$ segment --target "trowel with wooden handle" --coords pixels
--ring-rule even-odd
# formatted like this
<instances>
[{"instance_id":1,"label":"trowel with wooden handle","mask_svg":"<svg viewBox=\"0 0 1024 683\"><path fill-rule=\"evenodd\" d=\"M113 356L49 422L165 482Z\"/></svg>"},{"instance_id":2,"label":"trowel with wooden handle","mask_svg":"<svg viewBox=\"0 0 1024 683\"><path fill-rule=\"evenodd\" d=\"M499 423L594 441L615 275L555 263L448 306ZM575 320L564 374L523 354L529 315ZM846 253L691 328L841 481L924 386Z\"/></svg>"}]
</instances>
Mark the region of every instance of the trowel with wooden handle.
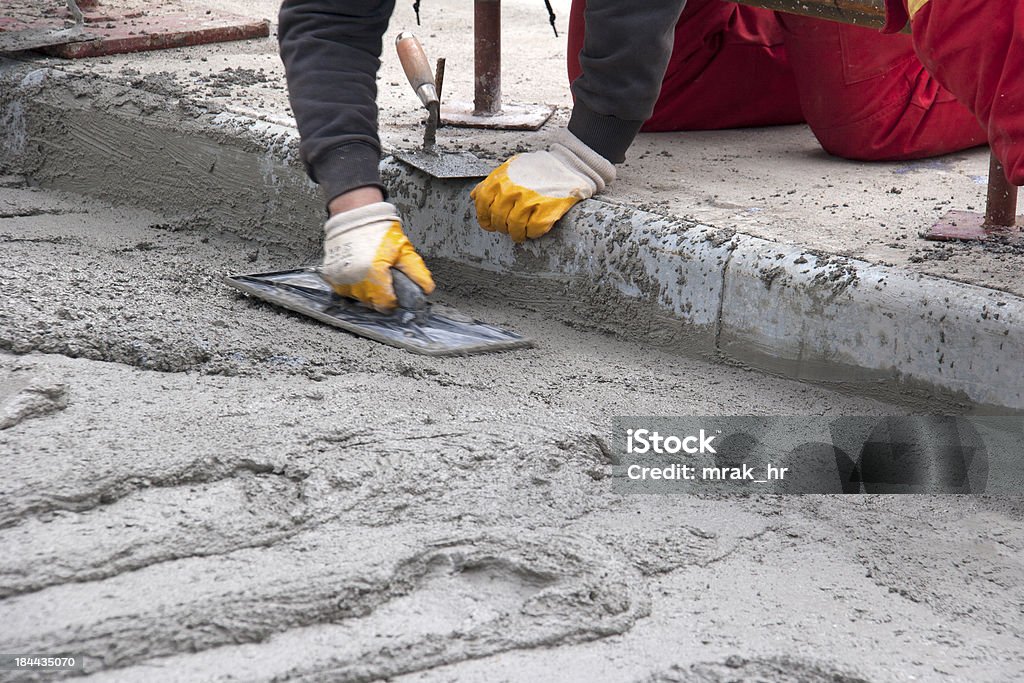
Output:
<instances>
[{"instance_id":1,"label":"trowel with wooden handle","mask_svg":"<svg viewBox=\"0 0 1024 683\"><path fill-rule=\"evenodd\" d=\"M420 150L395 150L391 154L402 161L437 178L451 179L468 178L479 178L487 176L498 164L491 160L481 159L468 152L440 152L436 146L436 132L439 125L444 66L444 59L439 59L436 75L432 72L425 52L419 41L411 32L401 32L396 39L396 50L408 80L428 113L425 129L423 145Z\"/></svg>"}]
</instances>

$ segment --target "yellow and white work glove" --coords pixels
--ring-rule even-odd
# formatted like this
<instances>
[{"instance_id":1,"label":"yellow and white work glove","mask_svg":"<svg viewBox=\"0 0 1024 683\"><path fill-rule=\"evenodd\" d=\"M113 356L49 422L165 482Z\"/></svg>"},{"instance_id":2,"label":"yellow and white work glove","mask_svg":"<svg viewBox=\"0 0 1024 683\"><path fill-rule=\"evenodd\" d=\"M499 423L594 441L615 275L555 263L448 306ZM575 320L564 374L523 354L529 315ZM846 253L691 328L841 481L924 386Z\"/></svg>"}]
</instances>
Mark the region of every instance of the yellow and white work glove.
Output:
<instances>
[{"instance_id":1,"label":"yellow and white work glove","mask_svg":"<svg viewBox=\"0 0 1024 683\"><path fill-rule=\"evenodd\" d=\"M402 223L395 207L388 202L380 202L334 215L325 223L324 254L321 273L339 295L359 300L381 312L390 312L398 303L393 286L391 268L396 268L406 275L427 294L431 294L435 286L430 272L402 230Z\"/></svg>"},{"instance_id":2,"label":"yellow and white work glove","mask_svg":"<svg viewBox=\"0 0 1024 683\"><path fill-rule=\"evenodd\" d=\"M506 161L475 187L471 194L476 206L478 221L484 230L508 233L516 243L542 236L575 204L600 192L615 179L615 166L566 130L548 151L536 151L515 156Z\"/></svg>"}]
</instances>

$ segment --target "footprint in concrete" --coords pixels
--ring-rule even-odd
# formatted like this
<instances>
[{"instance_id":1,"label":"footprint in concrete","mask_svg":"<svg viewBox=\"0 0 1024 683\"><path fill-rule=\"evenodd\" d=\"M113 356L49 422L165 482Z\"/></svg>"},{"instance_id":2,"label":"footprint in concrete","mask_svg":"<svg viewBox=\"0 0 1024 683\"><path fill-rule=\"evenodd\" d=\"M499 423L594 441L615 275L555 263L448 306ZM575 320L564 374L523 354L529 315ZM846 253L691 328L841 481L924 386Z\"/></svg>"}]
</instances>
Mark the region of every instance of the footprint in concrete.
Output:
<instances>
[{"instance_id":1,"label":"footprint in concrete","mask_svg":"<svg viewBox=\"0 0 1024 683\"><path fill-rule=\"evenodd\" d=\"M99 673L93 680L134 680L136 676L152 680L292 680L375 681L506 651L587 641L626 632L651 609L647 587L633 566L601 543L577 535L528 532L502 528L495 533L415 545L420 549L395 558L388 571L371 563L354 575L335 574L332 591L322 597L333 602L333 614L324 604L306 608L316 619L305 623L272 614L278 607L289 607L283 598L266 596L258 602L260 624L277 623L269 633L245 633L248 644L236 645L234 634L219 632L221 647L202 647L194 640L169 656L131 661L132 666ZM366 560L403 537L408 552L410 535L423 529L390 527L385 530L363 530ZM162 647L150 640L147 649L120 643L119 650L160 651ZM314 589L317 581L311 577L302 583ZM217 622L220 628L233 621L222 617ZM293 597L308 602L312 595ZM249 591L262 592L250 584Z\"/></svg>"},{"instance_id":2,"label":"footprint in concrete","mask_svg":"<svg viewBox=\"0 0 1024 683\"><path fill-rule=\"evenodd\" d=\"M22 378L13 373L6 373L0 377L0 430L11 428L27 420L44 416L65 409L68 403L68 385L49 377Z\"/></svg>"}]
</instances>

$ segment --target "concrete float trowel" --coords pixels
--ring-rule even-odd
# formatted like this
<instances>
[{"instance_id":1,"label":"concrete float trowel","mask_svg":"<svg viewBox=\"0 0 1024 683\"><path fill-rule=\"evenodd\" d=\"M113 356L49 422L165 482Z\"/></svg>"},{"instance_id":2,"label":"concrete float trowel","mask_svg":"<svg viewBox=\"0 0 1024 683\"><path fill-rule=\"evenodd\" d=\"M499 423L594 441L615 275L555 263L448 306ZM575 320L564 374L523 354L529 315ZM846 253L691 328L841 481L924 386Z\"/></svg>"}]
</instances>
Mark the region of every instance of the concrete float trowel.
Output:
<instances>
[{"instance_id":1,"label":"concrete float trowel","mask_svg":"<svg viewBox=\"0 0 1024 683\"><path fill-rule=\"evenodd\" d=\"M226 284L247 294L313 318L355 334L416 353L434 356L465 355L532 347L534 342L515 333L481 322L448 307L429 303L425 294L415 283L397 269L391 270L394 289L400 306L390 314L379 313L357 301L339 296L314 266L290 270L224 277ZM436 131L439 103L424 53L417 40L408 34L400 34L399 51L411 83L427 94L425 101L430 117L426 133L429 141ZM428 88L417 87L420 79Z\"/></svg>"},{"instance_id":2,"label":"concrete float trowel","mask_svg":"<svg viewBox=\"0 0 1024 683\"><path fill-rule=\"evenodd\" d=\"M349 332L415 353L433 356L466 355L532 347L532 341L515 333L481 322L448 307L428 302L422 290L399 270L392 269L393 284L400 306L392 313L380 313L355 300L339 296L314 267L281 271L224 277L226 284L249 295L316 319Z\"/></svg>"}]
</instances>

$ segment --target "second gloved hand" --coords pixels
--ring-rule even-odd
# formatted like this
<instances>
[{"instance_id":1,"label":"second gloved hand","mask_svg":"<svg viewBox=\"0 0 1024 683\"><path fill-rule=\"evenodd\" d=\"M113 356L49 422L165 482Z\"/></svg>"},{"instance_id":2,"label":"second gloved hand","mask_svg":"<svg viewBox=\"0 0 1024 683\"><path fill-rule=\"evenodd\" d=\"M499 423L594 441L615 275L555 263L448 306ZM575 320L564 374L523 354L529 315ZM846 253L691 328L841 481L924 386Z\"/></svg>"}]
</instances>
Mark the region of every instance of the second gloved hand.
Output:
<instances>
[{"instance_id":1,"label":"second gloved hand","mask_svg":"<svg viewBox=\"0 0 1024 683\"><path fill-rule=\"evenodd\" d=\"M604 190L605 186L615 179L615 168L612 163L591 149L568 131L564 131L556 143L547 151L538 151L514 156L496 169L472 191L471 196L475 202L478 221L484 230L508 233L516 243L542 236L576 203Z\"/></svg>"},{"instance_id":2,"label":"second gloved hand","mask_svg":"<svg viewBox=\"0 0 1024 683\"><path fill-rule=\"evenodd\" d=\"M398 303L393 286L391 268L398 268L427 294L431 293L435 286L430 272L402 230L401 220L393 204L380 202L334 215L325 223L324 254L321 273L339 295L359 300L381 312L388 312L396 307Z\"/></svg>"}]
</instances>

